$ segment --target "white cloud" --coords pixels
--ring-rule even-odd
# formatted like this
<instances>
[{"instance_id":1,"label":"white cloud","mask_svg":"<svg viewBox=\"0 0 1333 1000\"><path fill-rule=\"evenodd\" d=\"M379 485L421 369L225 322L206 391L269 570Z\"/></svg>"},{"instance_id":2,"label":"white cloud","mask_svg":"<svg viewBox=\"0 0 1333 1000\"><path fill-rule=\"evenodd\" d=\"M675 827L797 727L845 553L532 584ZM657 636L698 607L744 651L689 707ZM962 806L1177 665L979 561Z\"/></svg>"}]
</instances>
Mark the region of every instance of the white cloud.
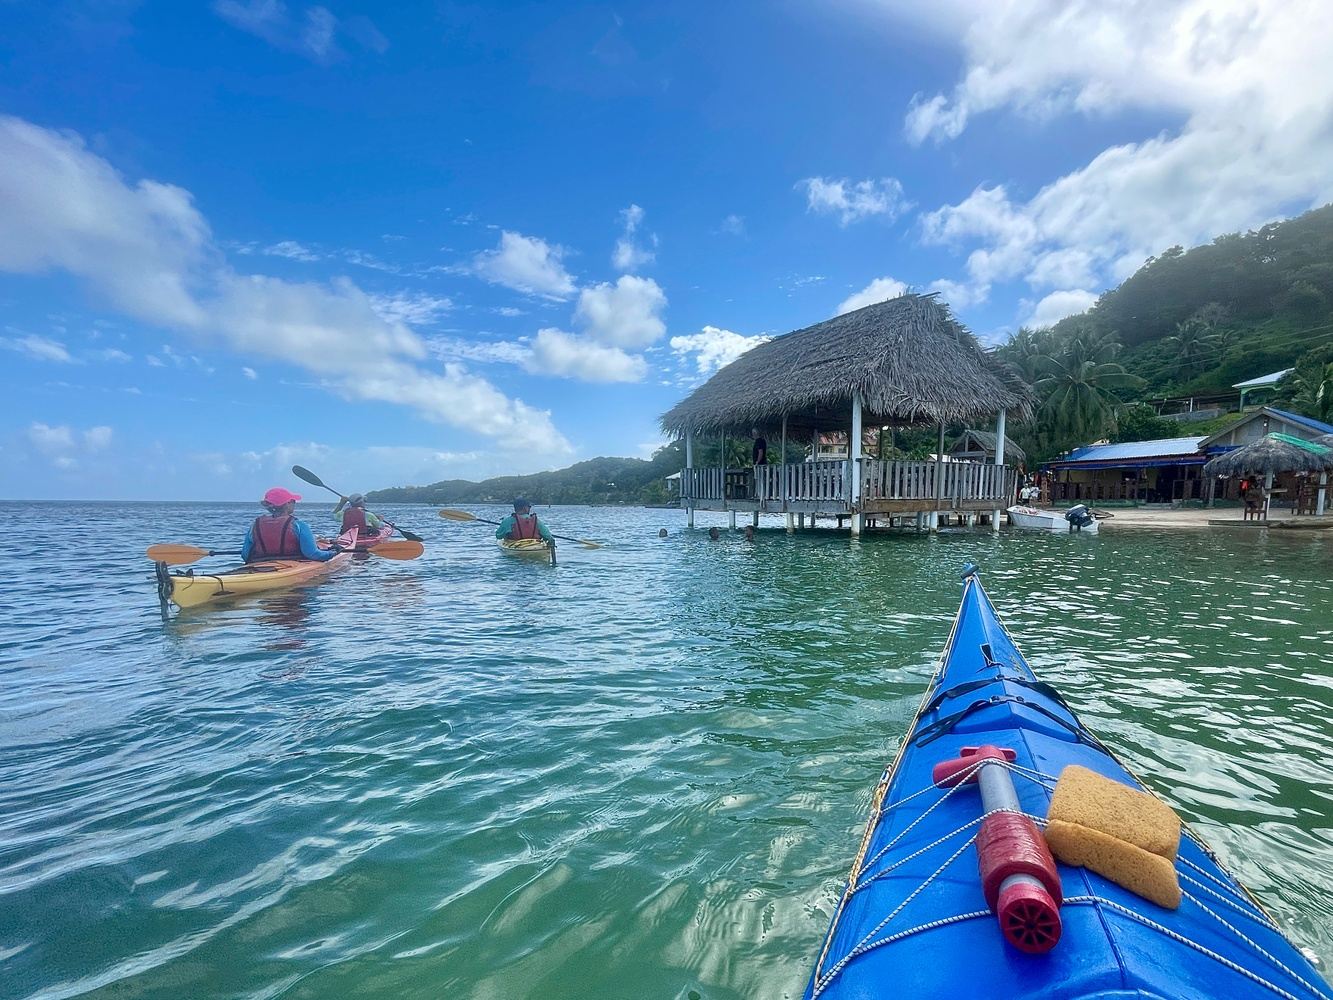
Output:
<instances>
[{"instance_id":1,"label":"white cloud","mask_svg":"<svg viewBox=\"0 0 1333 1000\"><path fill-rule=\"evenodd\" d=\"M886 276L875 279L863 289L843 300L837 307L836 316L893 298L906 293L908 286L904 283L891 277Z\"/></svg>"},{"instance_id":2,"label":"white cloud","mask_svg":"<svg viewBox=\"0 0 1333 1000\"><path fill-rule=\"evenodd\" d=\"M62 343L51 339L35 335L26 335L12 338L0 338L0 348L22 354L34 360L62 363L70 363L74 360Z\"/></svg>"},{"instance_id":3,"label":"white cloud","mask_svg":"<svg viewBox=\"0 0 1333 1000\"><path fill-rule=\"evenodd\" d=\"M575 321L582 325L589 336L605 345L630 349L641 349L651 345L665 333L665 324L660 315L667 304L667 297L654 280L623 274L614 285L603 283L582 289L575 313Z\"/></svg>"},{"instance_id":4,"label":"white cloud","mask_svg":"<svg viewBox=\"0 0 1333 1000\"><path fill-rule=\"evenodd\" d=\"M449 298L418 292L401 291L390 295L372 295L371 300L374 310L388 323L404 323L411 326L427 326L436 322L454 307Z\"/></svg>"},{"instance_id":5,"label":"white cloud","mask_svg":"<svg viewBox=\"0 0 1333 1000\"><path fill-rule=\"evenodd\" d=\"M567 251L558 245L550 244L537 237L529 237L512 231L503 231L498 248L477 254L473 262L473 271L486 280L524 293L559 299L569 298L576 289L573 279L561 263Z\"/></svg>"},{"instance_id":6,"label":"white cloud","mask_svg":"<svg viewBox=\"0 0 1333 1000\"><path fill-rule=\"evenodd\" d=\"M1049 327L1065 317L1086 311L1096 302L1098 295L1094 292L1076 289L1055 291L1042 298L1021 325L1033 328Z\"/></svg>"},{"instance_id":7,"label":"white cloud","mask_svg":"<svg viewBox=\"0 0 1333 1000\"><path fill-rule=\"evenodd\" d=\"M684 361L692 355L697 374L706 376L732 362L751 349L771 339L768 335L747 336L713 326L706 326L698 334L671 337L669 344L672 352Z\"/></svg>"},{"instance_id":8,"label":"white cloud","mask_svg":"<svg viewBox=\"0 0 1333 1000\"><path fill-rule=\"evenodd\" d=\"M305 8L299 15L292 12L282 0L214 0L213 9L218 15L235 27L257 36L280 50L296 53L321 64L329 63L342 54L338 41L340 36L349 37L364 48L380 53L387 49L389 43L368 18L361 16L341 20L324 6L312 5Z\"/></svg>"},{"instance_id":9,"label":"white cloud","mask_svg":"<svg viewBox=\"0 0 1333 1000\"><path fill-rule=\"evenodd\" d=\"M508 306L495 307L493 311L498 315L510 318L526 314L525 310L519 308Z\"/></svg>"},{"instance_id":10,"label":"white cloud","mask_svg":"<svg viewBox=\"0 0 1333 1000\"><path fill-rule=\"evenodd\" d=\"M74 448L74 433L69 426L50 426L44 423L35 422L28 427L27 436L31 444L40 451L47 454L52 454Z\"/></svg>"},{"instance_id":11,"label":"white cloud","mask_svg":"<svg viewBox=\"0 0 1333 1000\"><path fill-rule=\"evenodd\" d=\"M455 363L431 370L418 365L428 354L425 343L403 322L383 318L368 295L346 278L324 283L292 283L265 276L239 274L224 263L187 191L147 180L130 187L107 162L89 152L76 137L49 131L13 118L0 118L0 202L8 208L0 214L0 270L30 272L57 268L77 274L129 315L251 356L282 361L316 374L327 388L351 399L373 400L408 406L424 417L500 441L508 449L539 448L546 454L566 454L572 449L552 424L549 414L508 397ZM150 365L185 362L169 345L147 359ZM199 369L210 369L191 355Z\"/></svg>"},{"instance_id":12,"label":"white cloud","mask_svg":"<svg viewBox=\"0 0 1333 1000\"><path fill-rule=\"evenodd\" d=\"M655 252L639 245L635 239L637 231L644 217L644 210L636 204L632 204L620 213L623 227L622 234L615 246L612 256L612 263L615 268L623 272L633 272L655 260ZM657 244L657 238L655 234L648 238L654 248Z\"/></svg>"},{"instance_id":13,"label":"white cloud","mask_svg":"<svg viewBox=\"0 0 1333 1000\"><path fill-rule=\"evenodd\" d=\"M34 274L52 270L65 270L83 279L112 304L137 319L196 329L207 317L193 294L193 273L212 252L208 227L186 190L145 179L130 187L106 161L89 152L78 137L41 128L16 118L0 116L0 205L0 271Z\"/></svg>"},{"instance_id":14,"label":"white cloud","mask_svg":"<svg viewBox=\"0 0 1333 1000\"><path fill-rule=\"evenodd\" d=\"M322 255L311 249L295 241L285 240L264 248L262 252L267 255L280 257L305 262L312 262L322 259Z\"/></svg>"},{"instance_id":15,"label":"white cloud","mask_svg":"<svg viewBox=\"0 0 1333 1000\"><path fill-rule=\"evenodd\" d=\"M805 190L807 197L807 210L814 213L837 215L841 227L874 216L881 216L891 222L907 207L901 183L893 178L868 179L855 182L845 178L840 179L812 177L798 182L796 188Z\"/></svg>"},{"instance_id":16,"label":"white cloud","mask_svg":"<svg viewBox=\"0 0 1333 1000\"><path fill-rule=\"evenodd\" d=\"M148 366L153 367L165 367L165 363L161 359L154 355L146 355L145 360Z\"/></svg>"},{"instance_id":17,"label":"white cloud","mask_svg":"<svg viewBox=\"0 0 1333 1000\"><path fill-rule=\"evenodd\" d=\"M746 233L744 217L734 214L730 214L723 219L719 228L722 233L730 235L742 236Z\"/></svg>"},{"instance_id":18,"label":"white cloud","mask_svg":"<svg viewBox=\"0 0 1333 1000\"><path fill-rule=\"evenodd\" d=\"M257 371L253 368L244 365L241 369L242 374L249 380L257 380L259 377Z\"/></svg>"},{"instance_id":19,"label":"white cloud","mask_svg":"<svg viewBox=\"0 0 1333 1000\"><path fill-rule=\"evenodd\" d=\"M113 435L113 429L108 426L95 426L85 431L83 436L85 445L89 450L101 450L110 446Z\"/></svg>"},{"instance_id":20,"label":"white cloud","mask_svg":"<svg viewBox=\"0 0 1333 1000\"><path fill-rule=\"evenodd\" d=\"M1107 148L1083 166L1048 184L1028 200L1015 199L1003 185L980 186L968 197L923 219L927 240L979 244L968 259L968 274L979 284L1024 277L1034 289L1106 286L1132 273L1148 257L1172 245L1198 244L1221 232L1243 229L1333 199L1333 103L1326 97L1333 89L1333 24L1320 0L1268 4L1257 0L1168 0L1112 5L1086 0L950 0L928 10L889 0L900 16L935 19L941 27L963 21L965 69L952 94L918 98L904 124L910 139L946 139L960 133L975 116L1006 109L1041 120L1069 113L1097 116L1136 111L1177 118L1179 124L1152 137Z\"/></svg>"},{"instance_id":21,"label":"white cloud","mask_svg":"<svg viewBox=\"0 0 1333 1000\"><path fill-rule=\"evenodd\" d=\"M523 343L512 341L482 341L448 337L434 337L426 342L435 356L448 360L464 360L482 363L503 363L525 365L531 357L531 349Z\"/></svg>"},{"instance_id":22,"label":"white cloud","mask_svg":"<svg viewBox=\"0 0 1333 1000\"><path fill-rule=\"evenodd\" d=\"M129 363L132 359L131 355L121 350L114 348L106 348L97 350L91 352L90 356L95 360L106 362L123 363Z\"/></svg>"},{"instance_id":23,"label":"white cloud","mask_svg":"<svg viewBox=\"0 0 1333 1000\"><path fill-rule=\"evenodd\" d=\"M638 382L646 375L647 365L641 356L629 354L618 347L604 345L551 327L539 330L533 342L531 355L527 362L528 369L534 373L566 376L592 382Z\"/></svg>"},{"instance_id":24,"label":"white cloud","mask_svg":"<svg viewBox=\"0 0 1333 1000\"><path fill-rule=\"evenodd\" d=\"M945 279L937 279L927 286L929 291L937 292L946 304L956 311L983 303L988 299L989 286L985 284L968 284Z\"/></svg>"}]
</instances>

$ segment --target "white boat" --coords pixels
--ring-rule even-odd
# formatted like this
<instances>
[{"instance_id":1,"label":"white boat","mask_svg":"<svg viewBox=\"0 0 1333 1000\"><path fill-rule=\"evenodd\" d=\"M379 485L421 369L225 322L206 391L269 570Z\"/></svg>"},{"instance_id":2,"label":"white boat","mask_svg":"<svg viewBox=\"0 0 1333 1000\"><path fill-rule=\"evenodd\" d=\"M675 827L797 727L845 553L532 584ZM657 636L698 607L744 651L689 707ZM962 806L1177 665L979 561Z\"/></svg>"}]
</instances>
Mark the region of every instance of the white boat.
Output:
<instances>
[{"instance_id":1,"label":"white boat","mask_svg":"<svg viewBox=\"0 0 1333 1000\"><path fill-rule=\"evenodd\" d=\"M1066 511L1051 510L1021 505L1010 506L1007 510L1011 525L1015 527L1066 533L1073 532L1096 534L1099 528L1099 523L1087 507L1079 504Z\"/></svg>"}]
</instances>

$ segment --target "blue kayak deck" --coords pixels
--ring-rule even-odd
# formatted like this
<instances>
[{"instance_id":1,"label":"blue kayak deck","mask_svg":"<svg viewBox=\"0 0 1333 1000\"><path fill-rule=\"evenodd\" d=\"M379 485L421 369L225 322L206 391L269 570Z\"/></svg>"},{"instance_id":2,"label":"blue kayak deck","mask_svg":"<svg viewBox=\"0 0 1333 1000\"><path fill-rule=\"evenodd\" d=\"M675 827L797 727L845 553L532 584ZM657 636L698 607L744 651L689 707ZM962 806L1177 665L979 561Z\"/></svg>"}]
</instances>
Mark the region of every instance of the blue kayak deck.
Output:
<instances>
[{"instance_id":1,"label":"blue kayak deck","mask_svg":"<svg viewBox=\"0 0 1333 1000\"><path fill-rule=\"evenodd\" d=\"M1056 778L1066 765L1078 764L1136 788L1144 786L1085 728L1052 688L1038 681L999 620L978 579L969 575L957 619L939 667L892 768L880 779L866 832L805 995L814 998L1132 998L1333 998L1333 990L1247 893L1189 830L1184 831L1176 866L1184 899L1174 912L1143 899L1084 868L1058 866L1063 886L1062 937L1053 950L1034 956L1008 946L983 896L974 843L983 812L975 785L935 789L930 774L935 763L959 757L963 747L990 743L1016 751L1010 770L1022 809L1042 826Z\"/></svg>"}]
</instances>

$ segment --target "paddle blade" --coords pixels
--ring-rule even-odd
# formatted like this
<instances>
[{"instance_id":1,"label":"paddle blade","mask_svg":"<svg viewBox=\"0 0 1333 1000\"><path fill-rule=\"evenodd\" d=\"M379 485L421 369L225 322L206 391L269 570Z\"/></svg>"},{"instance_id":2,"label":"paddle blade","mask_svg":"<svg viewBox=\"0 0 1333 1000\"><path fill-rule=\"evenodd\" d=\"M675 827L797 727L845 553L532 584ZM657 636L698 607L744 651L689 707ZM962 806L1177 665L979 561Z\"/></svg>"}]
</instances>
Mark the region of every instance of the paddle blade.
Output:
<instances>
[{"instance_id":1,"label":"paddle blade","mask_svg":"<svg viewBox=\"0 0 1333 1000\"><path fill-rule=\"evenodd\" d=\"M394 527L401 536L405 539L412 542L424 542L424 538L410 531L395 525Z\"/></svg>"},{"instance_id":2,"label":"paddle blade","mask_svg":"<svg viewBox=\"0 0 1333 1000\"><path fill-rule=\"evenodd\" d=\"M291 470L294 475L306 482L314 486L328 489L320 478L305 468L298 465L294 465Z\"/></svg>"},{"instance_id":3,"label":"paddle blade","mask_svg":"<svg viewBox=\"0 0 1333 1000\"><path fill-rule=\"evenodd\" d=\"M450 520L463 522L480 520L477 516L465 511L450 509L442 509L438 513L441 518Z\"/></svg>"},{"instance_id":4,"label":"paddle blade","mask_svg":"<svg viewBox=\"0 0 1333 1000\"><path fill-rule=\"evenodd\" d=\"M588 549L598 549L604 547L603 544L588 540L579 540L579 544Z\"/></svg>"},{"instance_id":5,"label":"paddle blade","mask_svg":"<svg viewBox=\"0 0 1333 1000\"><path fill-rule=\"evenodd\" d=\"M381 542L367 551L372 555L393 560L409 560L419 558L424 553L424 545L418 541L404 540L406 541L387 541Z\"/></svg>"},{"instance_id":6,"label":"paddle blade","mask_svg":"<svg viewBox=\"0 0 1333 1000\"><path fill-rule=\"evenodd\" d=\"M151 560L172 565L182 565L194 562L209 555L209 550L194 546L179 544L157 544L149 547L146 551L146 556Z\"/></svg>"}]
</instances>

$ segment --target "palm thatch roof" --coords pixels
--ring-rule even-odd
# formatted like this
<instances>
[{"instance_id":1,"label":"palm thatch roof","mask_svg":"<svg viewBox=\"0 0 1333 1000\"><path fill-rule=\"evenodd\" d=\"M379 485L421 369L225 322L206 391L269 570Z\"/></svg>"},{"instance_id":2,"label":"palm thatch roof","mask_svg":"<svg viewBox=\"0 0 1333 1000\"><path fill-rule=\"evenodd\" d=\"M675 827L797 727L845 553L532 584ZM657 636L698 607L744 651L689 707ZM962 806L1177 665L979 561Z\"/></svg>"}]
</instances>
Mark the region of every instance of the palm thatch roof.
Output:
<instances>
[{"instance_id":1,"label":"palm thatch roof","mask_svg":"<svg viewBox=\"0 0 1333 1000\"><path fill-rule=\"evenodd\" d=\"M936 296L910 293L783 335L756 347L723 368L664 415L660 421L665 432L681 436L687 430L708 433L746 433L750 428L775 429L786 415L789 428L812 430L844 430L850 426L853 394L861 396L864 426L964 422L994 414L1002 407L1020 418L1030 415L1032 393L1016 373L986 353Z\"/></svg>"},{"instance_id":2,"label":"palm thatch roof","mask_svg":"<svg viewBox=\"0 0 1333 1000\"><path fill-rule=\"evenodd\" d=\"M1211 460L1204 467L1204 474L1211 476L1258 475L1277 474L1283 472L1320 472L1333 471L1333 448L1275 431L1257 440Z\"/></svg>"},{"instance_id":3,"label":"palm thatch roof","mask_svg":"<svg viewBox=\"0 0 1333 1000\"><path fill-rule=\"evenodd\" d=\"M949 450L951 454L979 451L992 456L995 454L997 437L995 433L974 428L967 428L953 443ZM1023 463L1027 460L1025 453L1006 433L1005 438L1005 461ZM975 443L976 447L971 447Z\"/></svg>"}]
</instances>

